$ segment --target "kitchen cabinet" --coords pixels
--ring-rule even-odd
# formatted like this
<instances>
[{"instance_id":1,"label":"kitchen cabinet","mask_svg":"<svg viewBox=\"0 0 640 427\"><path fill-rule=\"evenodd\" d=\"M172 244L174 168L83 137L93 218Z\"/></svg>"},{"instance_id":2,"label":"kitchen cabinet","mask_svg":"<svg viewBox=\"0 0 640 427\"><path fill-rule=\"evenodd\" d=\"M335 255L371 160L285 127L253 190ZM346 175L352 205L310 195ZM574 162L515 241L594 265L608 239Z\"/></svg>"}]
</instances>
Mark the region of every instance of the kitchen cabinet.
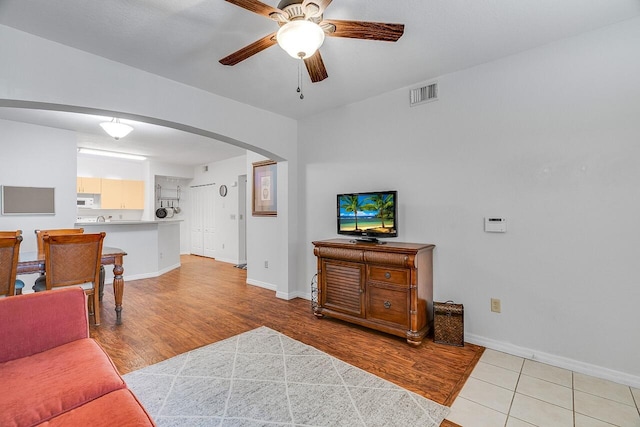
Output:
<instances>
[{"instance_id":1,"label":"kitchen cabinet","mask_svg":"<svg viewBox=\"0 0 640 427\"><path fill-rule=\"evenodd\" d=\"M87 177L77 177L77 193L94 194L101 194L101 178Z\"/></svg>"},{"instance_id":2,"label":"kitchen cabinet","mask_svg":"<svg viewBox=\"0 0 640 427\"><path fill-rule=\"evenodd\" d=\"M107 179L102 178L101 183L102 187L101 200L101 209L144 209L144 181Z\"/></svg>"},{"instance_id":3,"label":"kitchen cabinet","mask_svg":"<svg viewBox=\"0 0 640 427\"><path fill-rule=\"evenodd\" d=\"M359 243L353 240L341 239L334 239L313 242L318 268L318 284L317 303L313 312L319 318L329 316L406 338L407 342L412 345L419 345L430 329L430 318L429 311L433 304L433 288L432 253L435 246L430 244L398 243L375 244L369 243Z\"/></svg>"}]
</instances>

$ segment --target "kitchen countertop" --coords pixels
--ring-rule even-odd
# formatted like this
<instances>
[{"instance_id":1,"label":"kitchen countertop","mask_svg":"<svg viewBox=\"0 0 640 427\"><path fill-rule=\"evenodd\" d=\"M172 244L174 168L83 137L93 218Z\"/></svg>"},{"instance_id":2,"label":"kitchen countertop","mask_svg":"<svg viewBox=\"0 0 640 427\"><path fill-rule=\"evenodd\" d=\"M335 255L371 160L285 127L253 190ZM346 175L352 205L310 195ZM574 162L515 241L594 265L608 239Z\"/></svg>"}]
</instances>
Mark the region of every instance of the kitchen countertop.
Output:
<instances>
[{"instance_id":1,"label":"kitchen countertop","mask_svg":"<svg viewBox=\"0 0 640 427\"><path fill-rule=\"evenodd\" d=\"M149 220L120 220L100 222L76 222L75 225L84 227L89 226L94 226L117 225L131 225L152 224L175 223L184 221L181 219L169 219L167 220Z\"/></svg>"}]
</instances>

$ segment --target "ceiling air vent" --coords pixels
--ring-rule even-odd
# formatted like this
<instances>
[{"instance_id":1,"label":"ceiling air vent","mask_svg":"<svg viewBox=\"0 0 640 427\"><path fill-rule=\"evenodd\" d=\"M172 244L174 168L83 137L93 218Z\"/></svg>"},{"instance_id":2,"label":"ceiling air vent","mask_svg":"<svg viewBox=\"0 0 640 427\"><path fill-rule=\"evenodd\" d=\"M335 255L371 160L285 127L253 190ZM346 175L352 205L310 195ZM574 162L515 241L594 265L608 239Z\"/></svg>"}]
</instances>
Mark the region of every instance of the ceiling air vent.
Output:
<instances>
[{"instance_id":1,"label":"ceiling air vent","mask_svg":"<svg viewBox=\"0 0 640 427\"><path fill-rule=\"evenodd\" d=\"M410 106L415 106L421 104L438 100L438 86L437 81L426 86L418 88L412 89L410 92Z\"/></svg>"}]
</instances>

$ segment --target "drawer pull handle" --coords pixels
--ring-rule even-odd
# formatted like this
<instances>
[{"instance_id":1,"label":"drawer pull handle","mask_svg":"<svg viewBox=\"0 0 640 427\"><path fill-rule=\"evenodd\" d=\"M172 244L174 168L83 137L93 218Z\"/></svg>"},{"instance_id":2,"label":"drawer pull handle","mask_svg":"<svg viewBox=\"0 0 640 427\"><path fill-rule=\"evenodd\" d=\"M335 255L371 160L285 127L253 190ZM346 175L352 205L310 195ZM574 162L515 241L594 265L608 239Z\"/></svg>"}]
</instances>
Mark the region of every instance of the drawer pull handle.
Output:
<instances>
[{"instance_id":1,"label":"drawer pull handle","mask_svg":"<svg viewBox=\"0 0 640 427\"><path fill-rule=\"evenodd\" d=\"M385 301L384 304L385 309L389 309L391 306L391 302L389 301Z\"/></svg>"},{"instance_id":2,"label":"drawer pull handle","mask_svg":"<svg viewBox=\"0 0 640 427\"><path fill-rule=\"evenodd\" d=\"M391 277L391 273L389 272L385 272L385 277L386 279L390 279Z\"/></svg>"}]
</instances>

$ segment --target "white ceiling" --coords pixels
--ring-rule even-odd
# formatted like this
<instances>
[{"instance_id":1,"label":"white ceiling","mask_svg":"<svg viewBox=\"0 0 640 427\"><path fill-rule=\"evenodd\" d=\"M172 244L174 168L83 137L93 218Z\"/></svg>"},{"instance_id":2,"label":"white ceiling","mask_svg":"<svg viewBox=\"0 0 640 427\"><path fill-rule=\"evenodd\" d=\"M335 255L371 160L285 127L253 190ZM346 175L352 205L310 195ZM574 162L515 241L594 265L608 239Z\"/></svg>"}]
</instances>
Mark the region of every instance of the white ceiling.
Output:
<instances>
[{"instance_id":1,"label":"white ceiling","mask_svg":"<svg viewBox=\"0 0 640 427\"><path fill-rule=\"evenodd\" d=\"M405 23L405 33L396 43L328 37L320 50L329 76L325 81L311 84L303 66L303 101L297 93L299 64L276 45L232 67L221 65L218 60L278 29L275 22L222 0L120 0L98 1L76 0L0 0L0 24L14 28L113 60L263 109L297 119L393 90L417 84L447 73L467 68L631 18L640 16L640 0L334 0L325 11L325 18L396 23ZM0 108L0 118L76 129L87 146L102 147L127 143L128 150L150 153L160 160L166 160L167 149L172 160L177 161L174 141L179 140L193 149L195 159L187 149L180 161L185 164L200 164L211 155L211 140L164 128L165 136L151 125L136 125L135 132L120 142L104 137L95 123L62 112L47 122L49 114ZM270 6L277 6L278 0L264 0ZM204 148L207 155L196 157ZM238 155L232 151L221 156Z\"/></svg>"}]
</instances>

